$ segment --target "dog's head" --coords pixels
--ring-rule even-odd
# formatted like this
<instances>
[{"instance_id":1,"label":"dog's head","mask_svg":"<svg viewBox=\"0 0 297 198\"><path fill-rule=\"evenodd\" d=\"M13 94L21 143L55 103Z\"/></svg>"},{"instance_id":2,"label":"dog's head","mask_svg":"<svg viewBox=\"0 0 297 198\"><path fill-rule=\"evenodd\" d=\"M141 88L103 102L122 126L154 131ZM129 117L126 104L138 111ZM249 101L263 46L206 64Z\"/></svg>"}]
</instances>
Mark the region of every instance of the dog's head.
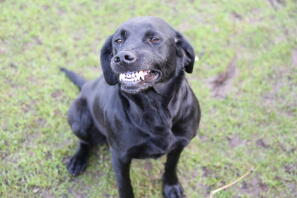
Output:
<instances>
[{"instance_id":1,"label":"dog's head","mask_svg":"<svg viewBox=\"0 0 297 198\"><path fill-rule=\"evenodd\" d=\"M172 28L165 22L161 19L156 17L137 17L130 20L120 26L114 34L107 39L101 51L101 63L104 76L105 79L108 84L113 85L120 83L121 90L131 94L135 94L154 86L156 83L166 82L180 71L184 70L189 73L192 73L195 57L194 50L190 44L185 40L183 36Z\"/></svg>"}]
</instances>

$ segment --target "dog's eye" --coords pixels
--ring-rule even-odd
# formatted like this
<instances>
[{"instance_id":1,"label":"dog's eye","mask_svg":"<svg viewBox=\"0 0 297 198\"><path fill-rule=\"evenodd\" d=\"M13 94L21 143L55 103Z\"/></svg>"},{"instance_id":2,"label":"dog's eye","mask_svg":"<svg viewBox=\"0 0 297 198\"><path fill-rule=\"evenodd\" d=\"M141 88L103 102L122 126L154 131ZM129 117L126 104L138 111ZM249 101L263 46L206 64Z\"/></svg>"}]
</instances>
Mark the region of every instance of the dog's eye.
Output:
<instances>
[{"instance_id":1,"label":"dog's eye","mask_svg":"<svg viewBox=\"0 0 297 198\"><path fill-rule=\"evenodd\" d=\"M121 39L116 39L114 42L118 44L122 43L124 41Z\"/></svg>"},{"instance_id":2,"label":"dog's eye","mask_svg":"<svg viewBox=\"0 0 297 198\"><path fill-rule=\"evenodd\" d=\"M148 40L152 43L158 43L160 40L160 38L156 37L152 37Z\"/></svg>"}]
</instances>

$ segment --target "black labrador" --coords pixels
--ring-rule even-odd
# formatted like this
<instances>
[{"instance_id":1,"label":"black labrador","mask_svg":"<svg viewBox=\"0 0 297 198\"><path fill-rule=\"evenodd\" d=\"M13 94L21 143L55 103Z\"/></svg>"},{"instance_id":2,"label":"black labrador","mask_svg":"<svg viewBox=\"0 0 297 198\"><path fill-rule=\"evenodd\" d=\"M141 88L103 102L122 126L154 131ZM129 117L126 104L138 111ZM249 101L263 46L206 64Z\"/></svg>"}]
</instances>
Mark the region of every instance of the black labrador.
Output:
<instances>
[{"instance_id":1,"label":"black labrador","mask_svg":"<svg viewBox=\"0 0 297 198\"><path fill-rule=\"evenodd\" d=\"M67 165L68 171L73 175L77 175L85 169L90 149L93 145L108 143L112 154L112 164L115 172L120 198L134 198L129 174L131 159L157 158L166 154L167 160L163 177L163 194L165 198L179 198L184 197L182 188L178 180L176 171L179 158L184 148L196 134L200 119L200 110L198 102L185 77L185 72L192 73L195 58L194 50L185 38L162 20L156 17L137 17L130 20L120 26L106 41L101 51L101 61L103 76L93 81L88 81L69 70L61 68L66 74L82 91L71 106L68 115L68 121L74 133L79 139L79 148Z\"/></svg>"}]
</instances>

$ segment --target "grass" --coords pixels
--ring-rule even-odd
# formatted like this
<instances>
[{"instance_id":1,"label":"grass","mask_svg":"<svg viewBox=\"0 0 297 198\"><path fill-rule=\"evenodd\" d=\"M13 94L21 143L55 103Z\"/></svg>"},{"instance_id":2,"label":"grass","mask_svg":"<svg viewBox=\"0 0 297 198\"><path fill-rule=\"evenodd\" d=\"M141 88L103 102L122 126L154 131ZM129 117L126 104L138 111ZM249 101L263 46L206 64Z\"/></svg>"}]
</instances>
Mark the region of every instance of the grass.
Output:
<instances>
[{"instance_id":1,"label":"grass","mask_svg":"<svg viewBox=\"0 0 297 198\"><path fill-rule=\"evenodd\" d=\"M247 0L173 1L166 0L154 1L90 1L86 0L68 1L25 0L11 1L0 1L0 155L0 197L8 198L21 197L64 197L89 197L117 197L117 191L110 163L110 155L106 147L99 148L92 156L86 172L78 177L70 177L65 168L65 164L74 151L77 140L72 134L66 120L66 113L71 102L79 91L57 70L60 65L79 72L91 79L100 76L98 53L104 41L121 23L134 16L147 15L160 16L185 35L194 47L199 59L196 63L194 73L188 76L196 95L200 100L203 115L199 134L184 152L179 167L179 176L189 198L208 197L210 192L237 179L252 167L256 170L236 185L216 194L217 198L242 197L297 197L297 118L297 5L295 0L259 0L251 1ZM153 160L133 161L131 174L136 196L144 198L161 198L161 175L165 158L157 161ZM224 71L235 55L236 72L223 98L214 97L209 81Z\"/></svg>"}]
</instances>

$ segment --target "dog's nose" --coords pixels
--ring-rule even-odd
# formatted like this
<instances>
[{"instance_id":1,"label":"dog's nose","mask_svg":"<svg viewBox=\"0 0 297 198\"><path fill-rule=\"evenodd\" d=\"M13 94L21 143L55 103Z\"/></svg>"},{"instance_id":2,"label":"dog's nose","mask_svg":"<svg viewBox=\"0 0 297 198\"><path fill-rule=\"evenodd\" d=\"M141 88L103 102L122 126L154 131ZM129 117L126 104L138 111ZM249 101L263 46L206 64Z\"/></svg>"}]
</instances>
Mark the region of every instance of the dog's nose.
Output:
<instances>
[{"instance_id":1,"label":"dog's nose","mask_svg":"<svg viewBox=\"0 0 297 198\"><path fill-rule=\"evenodd\" d=\"M118 64L121 63L130 64L136 61L136 57L134 53L127 51L122 51L118 53L114 58L114 62Z\"/></svg>"}]
</instances>

